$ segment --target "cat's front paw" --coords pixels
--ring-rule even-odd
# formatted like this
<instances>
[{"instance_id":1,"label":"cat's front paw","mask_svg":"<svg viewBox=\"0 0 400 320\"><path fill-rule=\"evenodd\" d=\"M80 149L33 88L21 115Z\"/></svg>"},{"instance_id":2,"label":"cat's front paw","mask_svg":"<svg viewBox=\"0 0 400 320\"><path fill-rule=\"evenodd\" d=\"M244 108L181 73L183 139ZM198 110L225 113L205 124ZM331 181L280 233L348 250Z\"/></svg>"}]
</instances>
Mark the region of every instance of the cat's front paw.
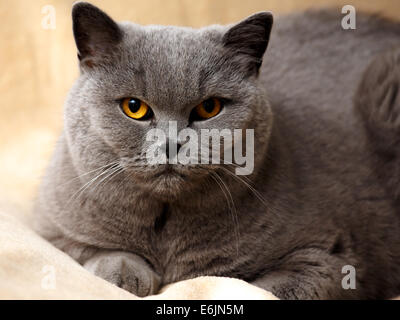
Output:
<instances>
[{"instance_id":1,"label":"cat's front paw","mask_svg":"<svg viewBox=\"0 0 400 320\"><path fill-rule=\"evenodd\" d=\"M116 251L104 251L97 254L84 263L85 268L94 274L136 295L142 297L154 294L158 292L161 281L160 276L154 272L146 262L140 257L132 253Z\"/></svg>"}]
</instances>

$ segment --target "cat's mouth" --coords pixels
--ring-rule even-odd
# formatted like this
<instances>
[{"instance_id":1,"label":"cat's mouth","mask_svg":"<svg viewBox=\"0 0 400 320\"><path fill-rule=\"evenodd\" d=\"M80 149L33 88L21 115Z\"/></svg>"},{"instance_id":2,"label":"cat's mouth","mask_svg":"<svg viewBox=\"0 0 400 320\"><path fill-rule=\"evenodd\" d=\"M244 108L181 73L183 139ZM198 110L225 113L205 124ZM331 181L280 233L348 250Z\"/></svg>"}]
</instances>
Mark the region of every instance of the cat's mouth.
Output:
<instances>
[{"instance_id":1,"label":"cat's mouth","mask_svg":"<svg viewBox=\"0 0 400 320\"><path fill-rule=\"evenodd\" d=\"M162 165L157 168L152 170L152 172L148 172L142 181L144 187L155 196L165 200L170 200L177 199L182 192L187 189L190 184L192 180L188 174L180 170L176 166L170 165Z\"/></svg>"},{"instance_id":2,"label":"cat's mouth","mask_svg":"<svg viewBox=\"0 0 400 320\"><path fill-rule=\"evenodd\" d=\"M151 167L131 168L132 176L136 181L136 183L141 185L146 190L150 193L156 196L169 201L175 199L179 198L182 193L197 187L202 183L200 181L209 174L209 170L206 169L199 166L194 166L175 164L163 164Z\"/></svg>"},{"instance_id":3,"label":"cat's mouth","mask_svg":"<svg viewBox=\"0 0 400 320\"><path fill-rule=\"evenodd\" d=\"M168 164L164 165L163 165L156 169L152 175L152 178L169 177L174 178L178 177L183 178L183 179L187 177L187 173L186 175L182 170L180 170L175 166Z\"/></svg>"}]
</instances>

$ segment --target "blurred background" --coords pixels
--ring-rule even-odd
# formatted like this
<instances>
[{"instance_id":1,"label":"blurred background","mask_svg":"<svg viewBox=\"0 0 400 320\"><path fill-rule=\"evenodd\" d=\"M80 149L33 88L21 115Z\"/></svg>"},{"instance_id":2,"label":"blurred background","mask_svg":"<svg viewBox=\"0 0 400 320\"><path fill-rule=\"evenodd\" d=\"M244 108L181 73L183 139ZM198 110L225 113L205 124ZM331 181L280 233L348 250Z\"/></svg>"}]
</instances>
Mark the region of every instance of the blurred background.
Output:
<instances>
[{"instance_id":1,"label":"blurred background","mask_svg":"<svg viewBox=\"0 0 400 320\"><path fill-rule=\"evenodd\" d=\"M72 0L0 0L0 64L1 68L0 83L0 207L12 203L25 211L30 208L36 189L52 151L55 142L62 127L62 109L64 100L69 88L78 75L78 71L75 46L72 34L71 12ZM400 19L400 0L246 0L90 0L117 20L128 20L142 24L168 24L198 27L216 23L223 24L235 22L255 12L265 10L271 11L277 16L309 8L332 7L340 8L346 4L352 4L358 10L380 13L395 19ZM51 12L54 7L55 19L54 29L47 17Z\"/></svg>"}]
</instances>

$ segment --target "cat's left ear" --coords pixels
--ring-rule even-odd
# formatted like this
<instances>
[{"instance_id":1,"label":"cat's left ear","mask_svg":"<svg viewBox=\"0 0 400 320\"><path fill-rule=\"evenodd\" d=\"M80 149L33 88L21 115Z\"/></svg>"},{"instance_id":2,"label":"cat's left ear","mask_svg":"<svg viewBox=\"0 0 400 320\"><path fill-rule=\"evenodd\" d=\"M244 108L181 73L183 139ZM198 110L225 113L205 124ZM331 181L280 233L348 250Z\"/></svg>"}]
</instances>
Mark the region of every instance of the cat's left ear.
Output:
<instances>
[{"instance_id":1,"label":"cat's left ear","mask_svg":"<svg viewBox=\"0 0 400 320\"><path fill-rule=\"evenodd\" d=\"M258 74L258 72L263 60L263 56L267 48L273 23L273 15L269 12L261 12L251 16L230 28L223 36L223 45L228 49L244 68L248 75Z\"/></svg>"},{"instance_id":2,"label":"cat's left ear","mask_svg":"<svg viewBox=\"0 0 400 320\"><path fill-rule=\"evenodd\" d=\"M74 5L72 10L73 28L74 36L78 51L78 55L81 65L85 69L94 67L106 63L111 60L112 55L115 53L117 45L120 43L123 37L123 32L115 21L100 9L86 2L79 2Z\"/></svg>"}]
</instances>

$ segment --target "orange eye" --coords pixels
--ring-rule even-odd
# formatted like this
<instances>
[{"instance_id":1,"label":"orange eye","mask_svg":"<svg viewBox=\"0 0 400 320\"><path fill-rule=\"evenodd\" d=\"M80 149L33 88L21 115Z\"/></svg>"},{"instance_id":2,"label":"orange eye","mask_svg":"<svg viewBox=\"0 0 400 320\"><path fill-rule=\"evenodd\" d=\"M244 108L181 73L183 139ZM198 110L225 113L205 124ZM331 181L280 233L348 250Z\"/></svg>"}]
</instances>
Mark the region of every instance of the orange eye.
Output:
<instances>
[{"instance_id":1,"label":"orange eye","mask_svg":"<svg viewBox=\"0 0 400 320\"><path fill-rule=\"evenodd\" d=\"M121 101L121 107L124 113L129 117L138 120L144 120L149 118L152 114L152 112L149 106L144 102L136 98L126 98Z\"/></svg>"},{"instance_id":2,"label":"orange eye","mask_svg":"<svg viewBox=\"0 0 400 320\"><path fill-rule=\"evenodd\" d=\"M220 100L216 98L211 98L204 101L195 108L194 110L199 120L203 120L211 118L219 114L222 108L222 104Z\"/></svg>"}]
</instances>

